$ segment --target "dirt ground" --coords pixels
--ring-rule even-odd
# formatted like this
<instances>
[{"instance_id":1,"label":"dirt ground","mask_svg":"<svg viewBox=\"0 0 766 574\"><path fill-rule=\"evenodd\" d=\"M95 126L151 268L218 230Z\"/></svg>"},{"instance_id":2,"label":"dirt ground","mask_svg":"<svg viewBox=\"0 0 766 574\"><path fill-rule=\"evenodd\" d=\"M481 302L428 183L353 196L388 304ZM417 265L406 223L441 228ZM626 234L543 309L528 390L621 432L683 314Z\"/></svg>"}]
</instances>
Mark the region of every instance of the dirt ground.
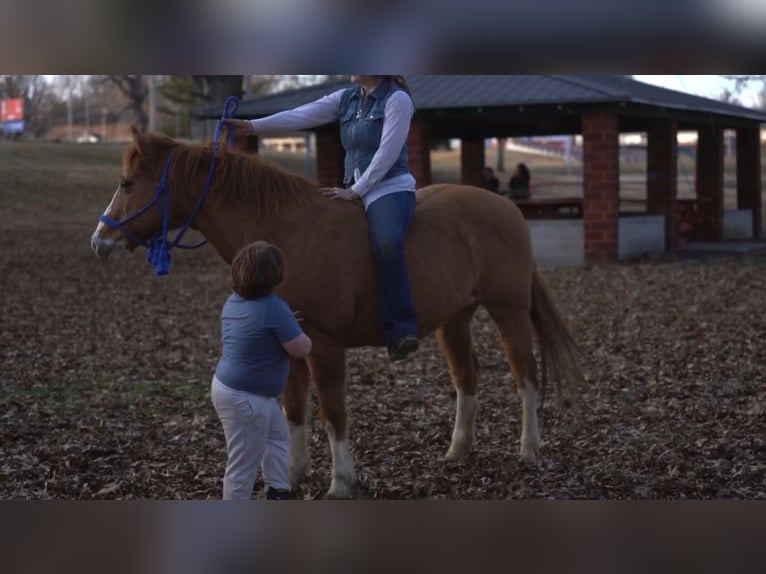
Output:
<instances>
[{"instance_id":1,"label":"dirt ground","mask_svg":"<svg viewBox=\"0 0 766 574\"><path fill-rule=\"evenodd\" d=\"M390 365L382 349L355 350L348 353L348 386L352 448L360 481L360 497L374 499L494 499L517 498L593 499L766 498L766 313L764 309L766 255L685 259L584 268L545 268L542 273L582 349L587 381L579 408L559 413L551 401L542 413L542 462L532 469L517 462L521 410L491 322L480 312L473 329L481 366L476 444L464 462L443 462L454 419L455 395L432 336L405 365ZM211 248L174 252L171 275L157 279L140 252L104 262L95 258L88 240L119 178L119 149L95 152L87 146L29 148L22 145L0 148L0 282L3 309L0 335L0 498L206 499L220 497L225 454L222 430L209 399L209 383L220 351L218 313L227 293L226 267ZM320 498L329 485L329 447L319 421L315 419L310 443L315 470L300 494L306 499Z\"/></svg>"}]
</instances>

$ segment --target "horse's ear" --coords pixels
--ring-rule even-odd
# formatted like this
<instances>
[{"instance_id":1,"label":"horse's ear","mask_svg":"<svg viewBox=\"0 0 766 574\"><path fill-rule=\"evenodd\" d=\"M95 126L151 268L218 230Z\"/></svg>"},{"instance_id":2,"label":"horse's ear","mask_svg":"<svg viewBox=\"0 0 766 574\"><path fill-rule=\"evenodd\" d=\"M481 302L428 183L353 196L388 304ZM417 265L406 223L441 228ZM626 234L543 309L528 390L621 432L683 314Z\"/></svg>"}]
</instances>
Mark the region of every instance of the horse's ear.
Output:
<instances>
[{"instance_id":1,"label":"horse's ear","mask_svg":"<svg viewBox=\"0 0 766 574\"><path fill-rule=\"evenodd\" d=\"M146 156L149 144L145 136L143 131L134 124L130 126L132 136L135 143L136 147L142 155Z\"/></svg>"}]
</instances>

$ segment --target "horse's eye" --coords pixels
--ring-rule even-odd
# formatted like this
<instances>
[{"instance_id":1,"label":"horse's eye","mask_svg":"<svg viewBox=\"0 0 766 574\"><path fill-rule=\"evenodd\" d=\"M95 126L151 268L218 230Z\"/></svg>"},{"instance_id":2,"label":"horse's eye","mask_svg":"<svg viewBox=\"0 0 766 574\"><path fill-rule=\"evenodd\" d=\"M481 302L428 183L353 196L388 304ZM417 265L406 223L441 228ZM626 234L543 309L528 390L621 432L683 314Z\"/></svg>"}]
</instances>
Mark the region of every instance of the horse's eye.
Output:
<instances>
[{"instance_id":1,"label":"horse's eye","mask_svg":"<svg viewBox=\"0 0 766 574\"><path fill-rule=\"evenodd\" d=\"M121 189L126 193L130 191L130 187L132 186L132 181L129 180L125 178L121 178L120 185Z\"/></svg>"}]
</instances>

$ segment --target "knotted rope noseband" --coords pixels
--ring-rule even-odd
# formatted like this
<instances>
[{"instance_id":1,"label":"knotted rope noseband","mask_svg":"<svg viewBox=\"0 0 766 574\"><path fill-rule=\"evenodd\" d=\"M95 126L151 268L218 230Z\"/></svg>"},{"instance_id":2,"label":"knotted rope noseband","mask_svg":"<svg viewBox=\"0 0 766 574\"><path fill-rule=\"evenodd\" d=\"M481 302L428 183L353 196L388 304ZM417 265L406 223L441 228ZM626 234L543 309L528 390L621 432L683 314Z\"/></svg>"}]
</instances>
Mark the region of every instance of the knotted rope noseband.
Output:
<instances>
[{"instance_id":1,"label":"knotted rope noseband","mask_svg":"<svg viewBox=\"0 0 766 574\"><path fill-rule=\"evenodd\" d=\"M221 119L216 123L212 148L212 158L204 186L187 220L172 241L168 241L169 221L170 189L168 183L168 174L172 156L172 150L168 153L161 178L157 185L153 199L133 214L127 216L118 221L111 218L104 214L100 215L99 220L112 228L119 229L134 242L147 248L146 261L153 265L157 276L168 274L170 270L170 250L175 247L182 249L195 249L205 244L208 240L204 240L192 245L184 245L180 243L184 235L191 225L203 203L209 189L214 171L220 133L226 119L232 118L238 107L239 100L233 96L226 99ZM159 211L162 224L161 230L157 232L147 242L141 239L127 229L125 225L142 214L155 204ZM231 130L229 136L229 143L233 142Z\"/></svg>"}]
</instances>

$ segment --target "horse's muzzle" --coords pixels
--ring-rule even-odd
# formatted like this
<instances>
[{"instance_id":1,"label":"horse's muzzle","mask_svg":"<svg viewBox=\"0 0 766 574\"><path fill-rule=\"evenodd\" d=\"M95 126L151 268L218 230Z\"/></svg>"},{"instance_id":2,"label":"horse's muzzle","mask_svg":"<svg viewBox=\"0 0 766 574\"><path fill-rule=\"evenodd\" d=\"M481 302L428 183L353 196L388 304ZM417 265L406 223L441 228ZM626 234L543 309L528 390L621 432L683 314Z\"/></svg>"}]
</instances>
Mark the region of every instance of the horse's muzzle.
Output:
<instances>
[{"instance_id":1,"label":"horse's muzzle","mask_svg":"<svg viewBox=\"0 0 766 574\"><path fill-rule=\"evenodd\" d=\"M116 245L116 241L112 239L108 239L102 238L94 234L91 238L91 246L94 251L98 257L103 258L107 258Z\"/></svg>"}]
</instances>

